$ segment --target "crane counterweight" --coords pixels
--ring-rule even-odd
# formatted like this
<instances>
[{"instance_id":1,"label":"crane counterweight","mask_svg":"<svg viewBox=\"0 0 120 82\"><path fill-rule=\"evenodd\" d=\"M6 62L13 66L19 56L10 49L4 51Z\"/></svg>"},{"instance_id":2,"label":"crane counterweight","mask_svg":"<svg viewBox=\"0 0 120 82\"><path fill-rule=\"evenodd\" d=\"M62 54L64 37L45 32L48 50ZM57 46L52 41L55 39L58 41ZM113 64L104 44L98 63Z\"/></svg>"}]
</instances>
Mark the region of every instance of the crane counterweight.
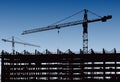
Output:
<instances>
[{"instance_id":1,"label":"crane counterweight","mask_svg":"<svg viewBox=\"0 0 120 82\"><path fill-rule=\"evenodd\" d=\"M102 19L102 22L106 22L108 20L106 19L111 19L113 17L110 15L106 16L105 15Z\"/></svg>"}]
</instances>

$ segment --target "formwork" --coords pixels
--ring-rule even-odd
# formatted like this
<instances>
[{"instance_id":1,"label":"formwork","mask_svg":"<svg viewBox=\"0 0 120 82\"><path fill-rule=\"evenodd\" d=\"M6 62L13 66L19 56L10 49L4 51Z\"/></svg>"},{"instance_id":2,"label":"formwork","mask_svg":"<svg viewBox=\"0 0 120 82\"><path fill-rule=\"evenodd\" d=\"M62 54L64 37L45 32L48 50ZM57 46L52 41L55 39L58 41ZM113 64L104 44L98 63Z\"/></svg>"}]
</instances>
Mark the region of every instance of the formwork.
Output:
<instances>
[{"instance_id":1,"label":"formwork","mask_svg":"<svg viewBox=\"0 0 120 82\"><path fill-rule=\"evenodd\" d=\"M76 81L91 80L95 81L116 80L116 81L120 80L120 53L100 54L90 53L92 54L73 54L75 53L67 54L49 54L51 53L45 54L29 54L31 53L23 54L19 53L11 54L6 52L2 52L2 58L1 56L2 63L1 67L2 73L1 71L2 76L1 81L4 82L18 82L16 81L23 82L33 82L48 81L52 81L56 80L63 81Z\"/></svg>"}]
</instances>

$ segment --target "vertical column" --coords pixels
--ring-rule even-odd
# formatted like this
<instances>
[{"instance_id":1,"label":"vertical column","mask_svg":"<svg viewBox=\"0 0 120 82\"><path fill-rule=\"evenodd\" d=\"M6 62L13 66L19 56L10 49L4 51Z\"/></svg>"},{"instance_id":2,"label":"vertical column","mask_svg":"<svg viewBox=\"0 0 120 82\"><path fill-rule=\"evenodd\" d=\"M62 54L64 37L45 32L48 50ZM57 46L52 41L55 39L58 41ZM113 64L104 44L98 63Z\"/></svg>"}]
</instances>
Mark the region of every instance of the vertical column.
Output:
<instances>
[{"instance_id":1,"label":"vertical column","mask_svg":"<svg viewBox=\"0 0 120 82\"><path fill-rule=\"evenodd\" d=\"M87 12L88 12L85 8L84 13L84 17L83 30L83 53L86 54L88 53L88 30L87 32L88 25L87 20L88 22Z\"/></svg>"},{"instance_id":2,"label":"vertical column","mask_svg":"<svg viewBox=\"0 0 120 82\"><path fill-rule=\"evenodd\" d=\"M104 77L106 76L105 73L105 68L106 64L105 66L105 61L103 61L103 80L107 79Z\"/></svg>"},{"instance_id":3,"label":"vertical column","mask_svg":"<svg viewBox=\"0 0 120 82\"><path fill-rule=\"evenodd\" d=\"M1 61L1 82L4 82L5 80L4 73L5 75L4 70L4 55L3 57L4 53L2 50Z\"/></svg>"}]
</instances>

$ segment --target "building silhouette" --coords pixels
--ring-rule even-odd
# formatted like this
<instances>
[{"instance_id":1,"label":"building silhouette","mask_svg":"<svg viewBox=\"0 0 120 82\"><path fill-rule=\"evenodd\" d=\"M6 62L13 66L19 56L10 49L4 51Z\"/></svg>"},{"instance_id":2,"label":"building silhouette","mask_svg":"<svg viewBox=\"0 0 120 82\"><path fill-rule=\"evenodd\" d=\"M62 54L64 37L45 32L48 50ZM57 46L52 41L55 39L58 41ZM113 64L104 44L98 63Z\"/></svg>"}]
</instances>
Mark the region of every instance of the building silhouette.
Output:
<instances>
[{"instance_id":1,"label":"building silhouette","mask_svg":"<svg viewBox=\"0 0 120 82\"><path fill-rule=\"evenodd\" d=\"M35 53L30 53L26 51L23 52L25 53L21 53L17 52L14 54L3 51L2 52L1 58L2 60L1 71L2 69L1 76L2 77L1 80L3 82L18 82L16 81L23 82L29 82L48 81L57 81L55 80L64 81L62 80L71 81L90 81L88 80L97 81L108 81L112 80L119 81L120 79L120 53L116 53L116 49L112 52L106 52L103 48L103 52L102 53L98 53L94 52L91 48L91 52L88 54L83 54L81 50L79 54L77 54L73 52L70 49L66 52L64 53L58 49L56 54L51 53L50 51L46 50L45 53L40 53L39 51L35 51Z\"/></svg>"}]
</instances>

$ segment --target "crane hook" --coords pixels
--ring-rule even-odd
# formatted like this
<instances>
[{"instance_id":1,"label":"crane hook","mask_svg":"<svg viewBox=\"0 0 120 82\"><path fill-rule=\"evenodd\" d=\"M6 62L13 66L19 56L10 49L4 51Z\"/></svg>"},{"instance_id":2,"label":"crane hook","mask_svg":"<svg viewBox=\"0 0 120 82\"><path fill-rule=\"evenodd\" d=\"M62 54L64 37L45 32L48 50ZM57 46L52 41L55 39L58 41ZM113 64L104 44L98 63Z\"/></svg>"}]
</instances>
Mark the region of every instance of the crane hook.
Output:
<instances>
[{"instance_id":1,"label":"crane hook","mask_svg":"<svg viewBox=\"0 0 120 82\"><path fill-rule=\"evenodd\" d=\"M58 35L59 33L59 28L58 30Z\"/></svg>"}]
</instances>

